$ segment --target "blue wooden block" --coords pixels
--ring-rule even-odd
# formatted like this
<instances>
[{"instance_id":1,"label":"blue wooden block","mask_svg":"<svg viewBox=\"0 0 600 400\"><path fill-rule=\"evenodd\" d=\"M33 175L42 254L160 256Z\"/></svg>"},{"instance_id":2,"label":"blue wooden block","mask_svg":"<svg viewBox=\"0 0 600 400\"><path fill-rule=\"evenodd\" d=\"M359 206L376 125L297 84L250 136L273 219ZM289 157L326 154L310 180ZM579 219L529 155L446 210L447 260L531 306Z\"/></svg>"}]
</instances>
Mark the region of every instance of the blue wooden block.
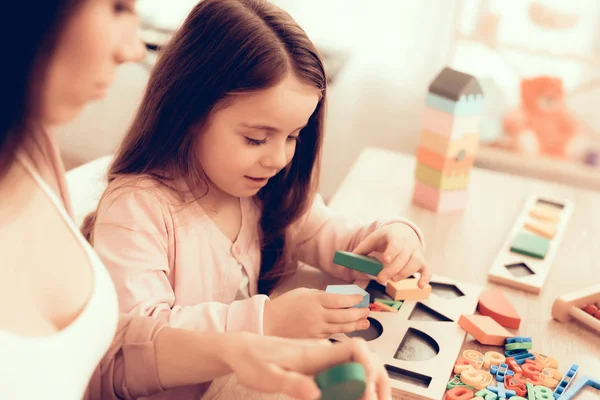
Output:
<instances>
[{"instance_id":1,"label":"blue wooden block","mask_svg":"<svg viewBox=\"0 0 600 400\"><path fill-rule=\"evenodd\" d=\"M368 308L370 301L370 297L369 293L364 290L356 285L352 284L350 285L329 285L325 288L327 293L333 293L337 294L352 295L359 294L363 296L363 300L358 304L351 308Z\"/></svg>"},{"instance_id":2,"label":"blue wooden block","mask_svg":"<svg viewBox=\"0 0 600 400\"><path fill-rule=\"evenodd\" d=\"M426 100L427 106L437 109L456 116L475 116L482 115L484 102L482 95L475 95L461 96L460 100L455 102L455 101L442 97L432 93L428 93Z\"/></svg>"},{"instance_id":3,"label":"blue wooden block","mask_svg":"<svg viewBox=\"0 0 600 400\"><path fill-rule=\"evenodd\" d=\"M577 381L571 384L566 392L564 392L560 398L560 400L572 400L580 391L589 386L595 389L600 390L600 381L591 378L587 376L581 376Z\"/></svg>"}]
</instances>

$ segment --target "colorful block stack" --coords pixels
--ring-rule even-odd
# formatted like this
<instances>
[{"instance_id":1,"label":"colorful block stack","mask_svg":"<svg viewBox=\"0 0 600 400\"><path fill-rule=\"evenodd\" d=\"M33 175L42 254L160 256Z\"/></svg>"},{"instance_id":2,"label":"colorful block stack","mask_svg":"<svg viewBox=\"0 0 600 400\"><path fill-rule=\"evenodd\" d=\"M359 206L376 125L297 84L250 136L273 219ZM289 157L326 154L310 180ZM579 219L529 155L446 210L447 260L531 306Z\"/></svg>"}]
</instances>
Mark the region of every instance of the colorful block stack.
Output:
<instances>
[{"instance_id":1,"label":"colorful block stack","mask_svg":"<svg viewBox=\"0 0 600 400\"><path fill-rule=\"evenodd\" d=\"M483 109L483 92L477 80L472 76L446 67L437 76L429 88L424 116L423 128L417 153L416 180L413 197L413 203L436 212L451 212L463 210L466 206L468 181L479 139L478 131L479 123Z\"/></svg>"}]
</instances>

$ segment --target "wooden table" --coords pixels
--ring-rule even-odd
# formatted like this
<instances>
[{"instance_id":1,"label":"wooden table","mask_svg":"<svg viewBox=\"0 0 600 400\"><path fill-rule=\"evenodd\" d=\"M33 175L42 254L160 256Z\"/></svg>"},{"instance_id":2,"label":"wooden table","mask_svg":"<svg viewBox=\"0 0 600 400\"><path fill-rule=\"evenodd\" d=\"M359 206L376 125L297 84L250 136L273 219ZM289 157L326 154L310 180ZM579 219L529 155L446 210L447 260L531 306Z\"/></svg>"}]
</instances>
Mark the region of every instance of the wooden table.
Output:
<instances>
[{"instance_id":1,"label":"wooden table","mask_svg":"<svg viewBox=\"0 0 600 400\"><path fill-rule=\"evenodd\" d=\"M575 323L559 323L551 319L551 304L557 296L600 283L600 193L479 169L473 169L469 188L470 198L468 207L463 215L439 215L413 205L411 201L414 179L415 157L369 148L362 152L328 205L333 209L369 220L387 216L404 216L417 223L423 231L426 242L425 254L434 273L455 279L484 286L501 288L523 317L518 336L532 336L535 350L559 359L562 374L573 363L579 364L581 373L600 380L600 339L595 332ZM542 195L573 200L575 209L542 293L534 295L487 282L487 273L509 231L523 207L526 196ZM498 349L479 345L468 335L462 349L475 348L482 352ZM588 389L578 398L585 399L598 399L600 395L597 391Z\"/></svg>"}]
</instances>

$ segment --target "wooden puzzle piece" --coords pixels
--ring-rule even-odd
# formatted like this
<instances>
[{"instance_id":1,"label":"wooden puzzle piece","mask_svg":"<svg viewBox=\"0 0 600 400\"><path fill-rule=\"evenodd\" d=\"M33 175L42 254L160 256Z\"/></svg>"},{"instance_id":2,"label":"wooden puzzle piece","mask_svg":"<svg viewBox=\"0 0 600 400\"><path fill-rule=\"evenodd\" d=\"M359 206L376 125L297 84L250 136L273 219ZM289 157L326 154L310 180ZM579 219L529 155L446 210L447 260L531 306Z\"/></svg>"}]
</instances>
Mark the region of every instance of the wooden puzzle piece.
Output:
<instances>
[{"instance_id":1,"label":"wooden puzzle piece","mask_svg":"<svg viewBox=\"0 0 600 400\"><path fill-rule=\"evenodd\" d=\"M416 154L416 160L420 163L439 171L443 171L447 174L455 175L458 174L465 174L469 173L474 163L474 155L466 155L466 152L461 152L455 157L447 157L443 154L437 153L424 147L418 147Z\"/></svg>"},{"instance_id":2,"label":"wooden puzzle piece","mask_svg":"<svg viewBox=\"0 0 600 400\"><path fill-rule=\"evenodd\" d=\"M460 157L473 157L478 147L479 141L479 136L475 133L466 134L459 139L453 140L449 138L431 131L425 129L421 131L419 147L426 149L437 154L443 155L445 158L456 159Z\"/></svg>"},{"instance_id":3,"label":"wooden puzzle piece","mask_svg":"<svg viewBox=\"0 0 600 400\"><path fill-rule=\"evenodd\" d=\"M444 171L440 171L432 168L421 163L417 163L415 171L415 176L417 180L431 187L441 190L463 190L467 188L470 176L470 174L464 172L452 173Z\"/></svg>"},{"instance_id":4,"label":"wooden puzzle piece","mask_svg":"<svg viewBox=\"0 0 600 400\"><path fill-rule=\"evenodd\" d=\"M373 303L376 304L381 308L381 311L385 311L395 313L399 312L397 311L399 310L382 302L378 300L377 300Z\"/></svg>"},{"instance_id":5,"label":"wooden puzzle piece","mask_svg":"<svg viewBox=\"0 0 600 400\"><path fill-rule=\"evenodd\" d=\"M448 137L452 139L457 139L466 134L479 132L480 116L464 117L454 115L432 107L425 107L422 126L426 129Z\"/></svg>"},{"instance_id":6,"label":"wooden puzzle piece","mask_svg":"<svg viewBox=\"0 0 600 400\"><path fill-rule=\"evenodd\" d=\"M428 298L432 289L431 285L427 284L423 289L418 286L418 279L410 278L396 282L389 280L386 286L386 293L395 300L420 300Z\"/></svg>"},{"instance_id":7,"label":"wooden puzzle piece","mask_svg":"<svg viewBox=\"0 0 600 400\"><path fill-rule=\"evenodd\" d=\"M561 208L551 204L548 204L548 202L537 202L531 209L529 213L531 216L542 220L558 222L561 217L562 210Z\"/></svg>"},{"instance_id":8,"label":"wooden puzzle piece","mask_svg":"<svg viewBox=\"0 0 600 400\"><path fill-rule=\"evenodd\" d=\"M372 311L384 311L384 310L381 306L381 305L374 302L369 304L369 309Z\"/></svg>"},{"instance_id":9,"label":"wooden puzzle piece","mask_svg":"<svg viewBox=\"0 0 600 400\"><path fill-rule=\"evenodd\" d=\"M337 400L341 399L348 400L359 400L363 395L366 388L366 376L364 368L361 363L353 362L349 362L328 369L322 372L315 377L315 381L321 392L321 400Z\"/></svg>"},{"instance_id":10,"label":"wooden puzzle piece","mask_svg":"<svg viewBox=\"0 0 600 400\"><path fill-rule=\"evenodd\" d=\"M465 210L468 199L468 192L465 190L449 190L443 191L427 185L416 180L413 195L413 203L435 212L451 212Z\"/></svg>"},{"instance_id":11,"label":"wooden puzzle piece","mask_svg":"<svg viewBox=\"0 0 600 400\"><path fill-rule=\"evenodd\" d=\"M481 343L485 345L493 345L500 346L504 345L506 339L514 336L503 327L490 317L481 315L466 315L462 314L458 322L459 326Z\"/></svg>"},{"instance_id":12,"label":"wooden puzzle piece","mask_svg":"<svg viewBox=\"0 0 600 400\"><path fill-rule=\"evenodd\" d=\"M550 241L544 238L523 232L515 237L510 248L511 252L517 253L536 258L544 259L549 248Z\"/></svg>"},{"instance_id":13,"label":"wooden puzzle piece","mask_svg":"<svg viewBox=\"0 0 600 400\"><path fill-rule=\"evenodd\" d=\"M542 237L550 240L554 238L557 232L557 228L556 221L544 221L536 219L530 219L525 222L525 228L530 231Z\"/></svg>"},{"instance_id":14,"label":"wooden puzzle piece","mask_svg":"<svg viewBox=\"0 0 600 400\"><path fill-rule=\"evenodd\" d=\"M374 257L356 254L350 252L337 250L335 253L333 263L339 265L365 273L376 277L383 268L382 263Z\"/></svg>"},{"instance_id":15,"label":"wooden puzzle piece","mask_svg":"<svg viewBox=\"0 0 600 400\"><path fill-rule=\"evenodd\" d=\"M491 289L483 292L479 299L478 310L481 314L492 318L501 325L507 328L518 329L521 322L521 318L513 306L499 289Z\"/></svg>"},{"instance_id":16,"label":"wooden puzzle piece","mask_svg":"<svg viewBox=\"0 0 600 400\"><path fill-rule=\"evenodd\" d=\"M385 299L376 298L374 301L385 304L397 310L399 310L403 303L402 301L389 300Z\"/></svg>"},{"instance_id":17,"label":"wooden puzzle piece","mask_svg":"<svg viewBox=\"0 0 600 400\"><path fill-rule=\"evenodd\" d=\"M464 117L481 115L483 111L483 96L479 95L473 96L472 95L466 96L462 96L459 101L453 101L429 92L426 98L426 105L433 108L458 116L464 116Z\"/></svg>"},{"instance_id":18,"label":"wooden puzzle piece","mask_svg":"<svg viewBox=\"0 0 600 400\"><path fill-rule=\"evenodd\" d=\"M599 332L600 332L600 319L587 313L580 308L588 304L594 303L594 304L600 301L600 285L596 285L589 288L561 296L554 300L551 313L553 318L561 322L566 322L571 319L574 319Z\"/></svg>"},{"instance_id":19,"label":"wooden puzzle piece","mask_svg":"<svg viewBox=\"0 0 600 400\"><path fill-rule=\"evenodd\" d=\"M382 312L374 312L369 317L372 327L377 324L379 328L377 335L364 335L365 331L360 331L347 335L334 335L335 339L341 341L349 340L349 336L359 336L365 338L370 349L379 356L390 376L394 397L406 400L441 400L447 387L448 380L461 349L466 333L454 322L464 313L470 314L475 311L481 291L480 286L435 275L431 279L432 293L427 299L404 301L398 313ZM429 320L409 319L420 304L452 320L448 322L433 322ZM372 299L392 300L385 294L386 287L374 281L355 282L368 291ZM434 289L433 285L455 295L448 297L433 294Z\"/></svg>"},{"instance_id":20,"label":"wooden puzzle piece","mask_svg":"<svg viewBox=\"0 0 600 400\"><path fill-rule=\"evenodd\" d=\"M369 307L370 299L370 294L358 286L354 284L350 284L348 285L329 285L325 288L327 293L331 293L347 295L353 295L360 294L363 298L361 302L351 308L365 308Z\"/></svg>"},{"instance_id":21,"label":"wooden puzzle piece","mask_svg":"<svg viewBox=\"0 0 600 400\"><path fill-rule=\"evenodd\" d=\"M540 293L546 281L561 242L574 209L573 203L567 200L556 201L551 199L533 196L528 197L522 210L512 227L497 255L489 271L488 276L488 281L504 284L508 286L536 294ZM560 210L559 219L556 223L556 233L552 240L546 239L524 231L526 221L530 219L530 210L539 206L545 209L549 207ZM523 244L520 239L516 240L518 236L523 234L538 237L534 241L545 242L549 246L544 250L544 245L539 246L528 243Z\"/></svg>"}]
</instances>

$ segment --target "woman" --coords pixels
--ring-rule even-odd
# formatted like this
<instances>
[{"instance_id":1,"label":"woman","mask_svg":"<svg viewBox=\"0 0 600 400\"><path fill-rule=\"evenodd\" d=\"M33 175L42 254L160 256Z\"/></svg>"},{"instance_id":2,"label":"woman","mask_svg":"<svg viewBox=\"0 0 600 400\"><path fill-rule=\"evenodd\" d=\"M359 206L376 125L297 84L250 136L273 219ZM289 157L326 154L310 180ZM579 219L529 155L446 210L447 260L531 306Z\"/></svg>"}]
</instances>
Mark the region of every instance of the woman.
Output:
<instances>
[{"instance_id":1,"label":"woman","mask_svg":"<svg viewBox=\"0 0 600 400\"><path fill-rule=\"evenodd\" d=\"M103 96L119 64L141 58L145 50L135 36L138 24L133 0L48 0L40 3L10 2L4 6L4 15L8 16L0 27L5 57L0 67L4 79L2 93L6 99L0 120L0 301L11 306L0 308L0 398L15 399L50 398L64 399L97 398L134 398L159 392L165 389L208 381L235 371L241 383L265 392L281 391L298 398L317 398L319 393L310 375L324 368L350 360L357 360L366 367L371 387L370 398L384 398L390 395L385 371L376 363L363 343L328 346L239 333L209 334L173 329L153 319L118 317L116 293L108 274L72 222L64 171L51 129L74 118L88 102Z\"/></svg>"}]
</instances>

